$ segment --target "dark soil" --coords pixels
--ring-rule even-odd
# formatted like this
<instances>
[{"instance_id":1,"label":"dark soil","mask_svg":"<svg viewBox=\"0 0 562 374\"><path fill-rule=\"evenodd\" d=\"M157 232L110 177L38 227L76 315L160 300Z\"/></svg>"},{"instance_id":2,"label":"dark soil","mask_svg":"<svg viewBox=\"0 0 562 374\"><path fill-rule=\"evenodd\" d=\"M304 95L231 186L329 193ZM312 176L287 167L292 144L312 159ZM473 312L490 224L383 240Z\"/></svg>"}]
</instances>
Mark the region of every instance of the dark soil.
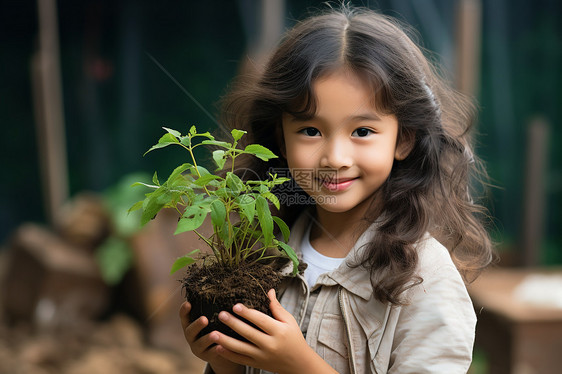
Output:
<instances>
[{"instance_id":1,"label":"dark soil","mask_svg":"<svg viewBox=\"0 0 562 374\"><path fill-rule=\"evenodd\" d=\"M270 266L261 264L244 264L236 268L225 267L215 263L204 267L193 265L188 268L186 276L183 280L183 289L185 293L186 300L192 304L189 320L193 321L203 315L209 319L209 325L201 331L200 337L212 331L217 330L241 340L246 340L218 320L218 312L223 311L232 312L232 307L237 303L243 303L246 307L258 310L271 316L269 306L270 302L266 294L271 288L277 289L281 279L277 271Z\"/></svg>"}]
</instances>

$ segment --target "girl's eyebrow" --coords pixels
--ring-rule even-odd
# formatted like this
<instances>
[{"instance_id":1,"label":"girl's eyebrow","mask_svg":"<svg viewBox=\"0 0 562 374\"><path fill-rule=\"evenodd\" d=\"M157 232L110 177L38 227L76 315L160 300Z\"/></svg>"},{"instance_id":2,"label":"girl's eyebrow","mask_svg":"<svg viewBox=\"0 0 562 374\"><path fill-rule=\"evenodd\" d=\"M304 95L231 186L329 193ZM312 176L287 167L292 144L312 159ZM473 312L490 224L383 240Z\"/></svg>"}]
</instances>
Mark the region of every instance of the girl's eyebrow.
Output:
<instances>
[{"instance_id":1,"label":"girl's eyebrow","mask_svg":"<svg viewBox=\"0 0 562 374\"><path fill-rule=\"evenodd\" d=\"M380 121L381 119L377 114L370 112L365 112L367 113L354 114L347 117L345 119L346 122L357 121ZM318 116L315 114L301 115L297 115L291 114L290 117L291 122L296 122L307 121L312 119L316 119L323 120L322 116Z\"/></svg>"},{"instance_id":2,"label":"girl's eyebrow","mask_svg":"<svg viewBox=\"0 0 562 374\"><path fill-rule=\"evenodd\" d=\"M350 116L346 118L346 120L351 121L360 121L365 120L376 121L380 121L381 119L376 113L370 112L365 112L367 113L355 114Z\"/></svg>"},{"instance_id":3,"label":"girl's eyebrow","mask_svg":"<svg viewBox=\"0 0 562 374\"><path fill-rule=\"evenodd\" d=\"M381 121L381 119L376 113L372 112L366 112L362 113L354 114L345 117L343 121L346 123L349 122L372 121ZM320 116L314 116L314 118L316 118L320 120L324 119Z\"/></svg>"}]
</instances>

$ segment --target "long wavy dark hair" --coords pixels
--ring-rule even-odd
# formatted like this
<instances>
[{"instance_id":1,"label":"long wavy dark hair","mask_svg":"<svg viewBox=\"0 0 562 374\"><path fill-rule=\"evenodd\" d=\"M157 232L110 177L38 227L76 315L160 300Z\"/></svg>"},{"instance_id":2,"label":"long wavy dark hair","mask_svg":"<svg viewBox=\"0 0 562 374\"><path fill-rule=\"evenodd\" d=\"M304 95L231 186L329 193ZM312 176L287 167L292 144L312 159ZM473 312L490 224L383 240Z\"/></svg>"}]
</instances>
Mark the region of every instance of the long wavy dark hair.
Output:
<instances>
[{"instance_id":1,"label":"long wavy dark hair","mask_svg":"<svg viewBox=\"0 0 562 374\"><path fill-rule=\"evenodd\" d=\"M451 89L414 41L416 35L395 20L367 9L348 8L344 6L307 19L290 29L261 72L254 77L240 76L223 99L222 121L227 127L248 130L247 141L259 143L280 154L282 114L306 115L315 113L316 103L312 87L315 80L338 69L348 69L359 76L371 86L375 108L385 114L392 114L397 118L399 126L398 141L414 138L415 142L409 155L402 161L395 161L390 176L377 193L378 206L364 219L368 225L378 219L378 231L369 244L364 256L355 264L369 269L375 297L380 301L400 304L403 291L423 281L416 273L418 258L415 246L428 231L449 249L452 258L467 283L492 261L492 245L481 218L486 217L484 208L476 203L471 195L475 176L483 175L472 149L470 129L475 116L475 108L470 100ZM244 166L266 179L269 168L287 168L286 160L280 158L268 165L250 159ZM288 206L279 213L290 222L302 211L303 206Z\"/></svg>"}]
</instances>

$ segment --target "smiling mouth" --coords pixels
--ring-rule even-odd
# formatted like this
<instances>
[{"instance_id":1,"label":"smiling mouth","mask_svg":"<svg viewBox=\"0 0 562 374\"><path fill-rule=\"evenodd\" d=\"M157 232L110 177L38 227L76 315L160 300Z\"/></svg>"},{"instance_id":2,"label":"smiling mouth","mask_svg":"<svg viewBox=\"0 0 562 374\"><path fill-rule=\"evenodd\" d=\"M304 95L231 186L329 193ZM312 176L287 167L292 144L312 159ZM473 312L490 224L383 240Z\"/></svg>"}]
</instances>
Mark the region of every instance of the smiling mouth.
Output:
<instances>
[{"instance_id":1,"label":"smiling mouth","mask_svg":"<svg viewBox=\"0 0 562 374\"><path fill-rule=\"evenodd\" d=\"M347 189L358 177L354 178L347 178L333 179L329 179L321 180L321 185L330 191L341 191Z\"/></svg>"}]
</instances>

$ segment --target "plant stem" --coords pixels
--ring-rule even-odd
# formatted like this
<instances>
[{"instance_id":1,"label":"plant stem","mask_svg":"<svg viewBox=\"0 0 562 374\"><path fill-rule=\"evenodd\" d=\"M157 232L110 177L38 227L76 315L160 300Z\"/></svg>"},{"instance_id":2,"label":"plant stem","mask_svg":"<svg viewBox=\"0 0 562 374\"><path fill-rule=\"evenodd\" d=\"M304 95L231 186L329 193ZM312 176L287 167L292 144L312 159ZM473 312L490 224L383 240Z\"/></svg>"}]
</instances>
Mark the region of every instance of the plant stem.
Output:
<instances>
[{"instance_id":1,"label":"plant stem","mask_svg":"<svg viewBox=\"0 0 562 374\"><path fill-rule=\"evenodd\" d=\"M230 203L226 208L226 220L228 228L228 235L229 243L231 243L230 248L228 248L229 260L229 264L232 266L235 262L235 261L232 254L232 246L234 245L233 234L233 226L230 220L230 210L231 208Z\"/></svg>"},{"instance_id":2,"label":"plant stem","mask_svg":"<svg viewBox=\"0 0 562 374\"><path fill-rule=\"evenodd\" d=\"M263 233L260 233L260 234L257 238L252 244L251 246L248 246L247 250L244 250L244 255L243 259L245 260L252 252L257 252L259 249L255 251L252 250L253 247L258 243L260 239L264 236Z\"/></svg>"},{"instance_id":3,"label":"plant stem","mask_svg":"<svg viewBox=\"0 0 562 374\"><path fill-rule=\"evenodd\" d=\"M199 178L201 178L201 174L199 172L197 162L194 155L193 151L194 147L195 146L191 145L191 141L193 137L189 135L188 136L190 140L190 145L188 146L182 145L184 144L179 143L179 145L188 150L192 159L195 170ZM203 185L203 187L206 192L208 196L212 196L208 190L206 185Z\"/></svg>"},{"instance_id":4,"label":"plant stem","mask_svg":"<svg viewBox=\"0 0 562 374\"><path fill-rule=\"evenodd\" d=\"M193 230L212 250L216 257L219 258L220 256L220 252L214 247L213 243L206 238L196 230Z\"/></svg>"},{"instance_id":5,"label":"plant stem","mask_svg":"<svg viewBox=\"0 0 562 374\"><path fill-rule=\"evenodd\" d=\"M241 248L243 248L245 244L246 238L247 235L251 224L249 220L246 221L245 224L243 236L240 242L240 248L239 253L238 251L239 262L241 259L241 254L242 250Z\"/></svg>"},{"instance_id":6,"label":"plant stem","mask_svg":"<svg viewBox=\"0 0 562 374\"><path fill-rule=\"evenodd\" d=\"M272 256L268 256L260 257L259 260L264 260L272 258L279 258L279 256L271 255Z\"/></svg>"}]
</instances>

